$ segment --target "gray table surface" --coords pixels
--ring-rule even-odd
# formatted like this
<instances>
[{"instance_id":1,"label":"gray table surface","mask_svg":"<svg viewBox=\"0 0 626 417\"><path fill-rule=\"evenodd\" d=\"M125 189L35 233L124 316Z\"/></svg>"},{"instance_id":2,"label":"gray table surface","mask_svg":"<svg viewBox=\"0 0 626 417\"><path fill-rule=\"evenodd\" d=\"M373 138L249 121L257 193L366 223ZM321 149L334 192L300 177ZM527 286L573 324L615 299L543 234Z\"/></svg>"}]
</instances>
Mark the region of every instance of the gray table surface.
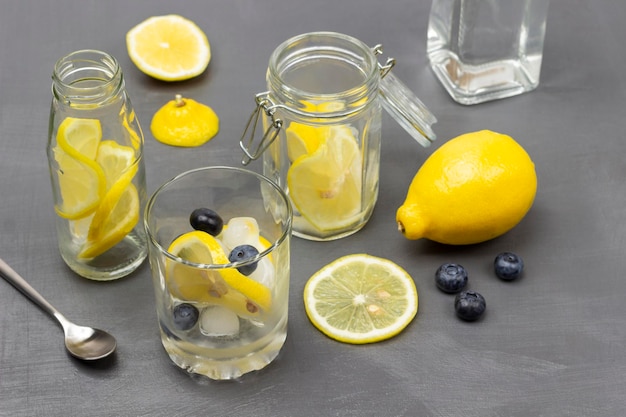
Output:
<instances>
[{"instance_id":1,"label":"gray table surface","mask_svg":"<svg viewBox=\"0 0 626 417\"><path fill-rule=\"evenodd\" d=\"M113 359L102 365L88 365L72 359L64 350L61 330L53 321L5 282L0 280L0 416L419 416L622 416L626 414L626 283L624 253L626 246L626 140L626 78L626 3L615 0L553 0L549 15L541 84L534 93L468 108L454 103L434 78L424 54L429 0L349 1L160 0L39 2L0 0L0 255L70 319L110 330L118 338L119 350ZM167 179L188 168L214 164L239 165L238 141L253 105L253 94L264 90L264 75L270 53L280 42L298 33L328 29L352 35L371 45L382 43L386 53L399 61L393 72L416 92L438 117L438 142L429 149L420 148L389 116L384 118L379 202L369 224L354 236L328 244L293 239L289 337L278 359L264 370L236 382L216 383L187 376L170 362L160 344L148 263L128 277L111 283L97 283L77 277L62 262L56 245L52 201L45 154L52 66L58 58L74 50L93 47L117 56L125 73L128 90L144 130L149 193ZM425 241L407 241L396 231L395 213L418 166L440 145L458 134L486 128L513 135L535 160L540 184L535 205L520 225L502 237L480 245L453 248ZM302 291L308 276L340 255L363 252L395 260L413 275L420 294L420 310L414 322L398 337L375 345L353 346L332 341L310 325L303 308ZM124 47L127 30L150 15L177 13L195 20L208 34L214 56L207 72L192 81L168 84L145 77L131 62ZM153 113L177 92L211 105L221 118L221 131L215 139L199 149L175 149L156 142L148 130ZM435 289L434 270L446 261L459 262L469 270L471 287L485 295L489 310L482 321L470 324L454 318L452 298ZM526 273L522 280L506 283L495 278L490 269L495 254L510 249L525 257Z\"/></svg>"}]
</instances>

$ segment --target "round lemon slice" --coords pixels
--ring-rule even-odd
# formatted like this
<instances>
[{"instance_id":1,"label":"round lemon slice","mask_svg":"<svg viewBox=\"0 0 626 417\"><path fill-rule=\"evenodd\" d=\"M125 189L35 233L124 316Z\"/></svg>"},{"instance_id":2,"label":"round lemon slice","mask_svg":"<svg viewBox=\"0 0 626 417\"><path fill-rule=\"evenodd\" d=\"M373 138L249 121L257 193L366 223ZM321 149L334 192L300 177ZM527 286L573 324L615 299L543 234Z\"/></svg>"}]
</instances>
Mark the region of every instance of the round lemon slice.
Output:
<instances>
[{"instance_id":1,"label":"round lemon slice","mask_svg":"<svg viewBox=\"0 0 626 417\"><path fill-rule=\"evenodd\" d=\"M131 183L130 179L120 180L108 191L95 212L90 225L86 241L80 253L78 254L79 258L94 258L104 253L123 240L126 235L131 232L139 220L140 200L136 187Z\"/></svg>"},{"instance_id":2,"label":"round lemon slice","mask_svg":"<svg viewBox=\"0 0 626 417\"><path fill-rule=\"evenodd\" d=\"M329 134L330 128L325 126L313 126L295 122L291 122L288 128L285 130L287 150L289 160L292 162L299 158L300 156L312 154L319 148L321 144L326 142Z\"/></svg>"},{"instance_id":3,"label":"round lemon slice","mask_svg":"<svg viewBox=\"0 0 626 417\"><path fill-rule=\"evenodd\" d=\"M144 73L157 79L165 81L177 81L189 79L202 73L208 66L211 56L210 46L206 34L193 22L179 15L171 14L169 15L151 17L132 28L126 35L127 48L129 56L135 65Z\"/></svg>"},{"instance_id":4,"label":"round lemon slice","mask_svg":"<svg viewBox=\"0 0 626 417\"><path fill-rule=\"evenodd\" d=\"M230 309L242 317L259 314L259 309L266 311L271 307L271 292L266 286L243 275L233 268L216 269L211 271L197 268L177 262L169 261L166 276L169 288L173 295L182 300L221 305ZM219 241L207 233L200 231L193 231L184 234L173 241L167 251L173 255L197 264L230 264Z\"/></svg>"},{"instance_id":5,"label":"round lemon slice","mask_svg":"<svg viewBox=\"0 0 626 417\"><path fill-rule=\"evenodd\" d=\"M102 133L100 121L96 119L66 117L59 126L57 133L57 142L59 147L68 154L77 159L94 161L102 137Z\"/></svg>"},{"instance_id":6,"label":"round lemon slice","mask_svg":"<svg viewBox=\"0 0 626 417\"><path fill-rule=\"evenodd\" d=\"M58 167L55 173L60 195L59 202L55 208L58 215L67 219L74 220L85 217L94 211L98 205L105 192L106 183L102 169L94 160L102 135L100 121L96 119L90 119L67 117L62 121L57 130L56 138L57 144L52 151Z\"/></svg>"},{"instance_id":7,"label":"round lemon slice","mask_svg":"<svg viewBox=\"0 0 626 417\"><path fill-rule=\"evenodd\" d=\"M377 342L393 337L402 331L413 319L417 313L418 305L418 294L413 280L407 272L392 261L364 254L355 254L340 258L322 268L311 277L304 288L304 304L307 315L316 328L329 337L342 342L354 344L361 344Z\"/></svg>"},{"instance_id":8,"label":"round lemon slice","mask_svg":"<svg viewBox=\"0 0 626 417\"><path fill-rule=\"evenodd\" d=\"M109 188L120 179L122 175L129 176L132 180L138 168L136 161L135 151L132 147L121 145L112 140L105 140L100 143L96 157L96 161L102 169L106 179L107 187Z\"/></svg>"},{"instance_id":9,"label":"round lemon slice","mask_svg":"<svg viewBox=\"0 0 626 417\"><path fill-rule=\"evenodd\" d=\"M287 182L290 196L298 212L314 227L320 231L329 231L344 227L355 221L360 214L362 205L361 198L361 186L362 160L359 148L351 129L347 126L335 126L330 130L328 138L318 148L314 153L300 156L290 167L287 174Z\"/></svg>"},{"instance_id":10,"label":"round lemon slice","mask_svg":"<svg viewBox=\"0 0 626 417\"><path fill-rule=\"evenodd\" d=\"M57 163L58 167L55 173L60 195L60 202L55 205L55 210L59 216L70 220L74 220L82 218L93 212L97 207L105 192L105 180L104 175L100 167L94 161L84 161L74 158L57 146L53 150L54 157Z\"/></svg>"}]
</instances>

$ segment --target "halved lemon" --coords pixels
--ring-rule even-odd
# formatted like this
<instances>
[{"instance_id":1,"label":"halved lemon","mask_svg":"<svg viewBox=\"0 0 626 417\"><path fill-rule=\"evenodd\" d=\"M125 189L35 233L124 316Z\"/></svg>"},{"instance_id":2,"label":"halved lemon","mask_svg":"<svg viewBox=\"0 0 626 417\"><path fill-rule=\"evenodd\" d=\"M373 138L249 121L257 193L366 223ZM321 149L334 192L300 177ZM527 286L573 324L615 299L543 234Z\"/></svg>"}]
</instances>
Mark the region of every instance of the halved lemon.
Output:
<instances>
[{"instance_id":1,"label":"halved lemon","mask_svg":"<svg viewBox=\"0 0 626 417\"><path fill-rule=\"evenodd\" d=\"M210 46L206 35L194 22L179 15L171 14L160 16L153 16L133 27L126 35L127 48L129 56L135 65L144 73L157 79L165 81L177 81L189 79L202 73L208 66L211 56Z\"/></svg>"},{"instance_id":2,"label":"halved lemon","mask_svg":"<svg viewBox=\"0 0 626 417\"><path fill-rule=\"evenodd\" d=\"M233 268L218 269L210 271L196 268L180 263L169 261L166 276L169 288L173 295L183 300L222 305L234 311L240 316L253 315L259 313L259 308L266 311L271 307L272 300L271 291L265 286L243 275ZM226 264L230 263L219 242L212 236L202 231L193 231L184 234L174 240L168 248L168 252L185 260L199 264Z\"/></svg>"},{"instance_id":3,"label":"halved lemon","mask_svg":"<svg viewBox=\"0 0 626 417\"><path fill-rule=\"evenodd\" d=\"M342 257L325 266L314 274L304 286L304 302L306 313L313 325L330 338L346 343L361 344L377 342L393 337L402 331L413 319L417 313L418 305L418 295L413 279L404 269L389 260L365 254L355 254Z\"/></svg>"},{"instance_id":4,"label":"halved lemon","mask_svg":"<svg viewBox=\"0 0 626 417\"><path fill-rule=\"evenodd\" d=\"M314 153L301 156L293 162L287 173L287 183L290 197L299 213L314 227L320 231L328 231L344 227L355 220L355 216L359 216L361 211L361 184L362 160L358 144L349 126L333 126L328 137Z\"/></svg>"},{"instance_id":5,"label":"halved lemon","mask_svg":"<svg viewBox=\"0 0 626 417\"><path fill-rule=\"evenodd\" d=\"M131 232L139 220L140 201L137 189L127 178L120 180L108 191L95 212L90 225L86 241L81 251L78 255L79 258L94 258L104 253L123 240L126 235Z\"/></svg>"}]
</instances>

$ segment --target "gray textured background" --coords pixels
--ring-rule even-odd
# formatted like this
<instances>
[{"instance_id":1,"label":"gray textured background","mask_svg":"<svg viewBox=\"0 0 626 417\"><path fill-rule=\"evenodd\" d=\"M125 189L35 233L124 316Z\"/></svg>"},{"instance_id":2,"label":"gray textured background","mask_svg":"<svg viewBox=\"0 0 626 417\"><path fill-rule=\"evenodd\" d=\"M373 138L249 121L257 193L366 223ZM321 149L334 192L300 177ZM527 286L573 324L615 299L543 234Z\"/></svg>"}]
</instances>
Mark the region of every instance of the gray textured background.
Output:
<instances>
[{"instance_id":1,"label":"gray textured background","mask_svg":"<svg viewBox=\"0 0 626 417\"><path fill-rule=\"evenodd\" d=\"M192 416L197 415L264 416L614 416L626 415L626 354L625 199L626 155L625 131L626 3L616 0L553 0L549 15L541 86L531 94L471 107L456 105L436 81L427 64L425 46L429 0L349 1L160 0L122 1L0 1L0 255L72 320L110 330L118 338L119 352L107 366L89 366L71 359L64 351L61 329L4 281L0 281L0 416ZM148 264L124 280L98 284L75 276L61 261L56 245L52 203L45 155L52 66L58 57L82 48L102 49L118 57L125 73L128 89L144 129L149 193L164 181L187 168L213 164L239 165L238 140L253 106L253 94L264 90L264 75L270 53L282 41L294 35L315 30L332 30L355 36L370 45L383 43L386 54L399 60L394 73L411 87L440 119L435 128L440 140L428 150L418 146L387 116L384 120L379 202L370 223L356 235L330 244L293 239L289 337L278 360L263 371L229 383L198 381L177 370L160 347L155 311ZM495 241L467 247L449 247L423 241L408 242L395 231L395 213L417 168L434 149L458 134L485 128L511 134L527 149L536 164L540 184L534 208L517 228ZM324 264L340 256L359 251L393 259L413 275L420 294L420 310L415 321L396 339L369 346L349 346L327 339L308 322L301 302L306 279ZM171 84L155 81L140 73L129 60L125 46L125 31L149 16L175 12L193 19L204 29L212 45L213 59L207 72L193 81ZM177 92L211 105L221 118L221 131L215 139L199 149L173 149L155 141L148 130L153 113ZM445 261L461 262L470 272L470 286L487 297L488 311L482 322L468 324L454 318L452 298L435 289L432 273ZM492 257L504 249L522 254L527 266L524 279L506 284L491 275Z\"/></svg>"}]
</instances>

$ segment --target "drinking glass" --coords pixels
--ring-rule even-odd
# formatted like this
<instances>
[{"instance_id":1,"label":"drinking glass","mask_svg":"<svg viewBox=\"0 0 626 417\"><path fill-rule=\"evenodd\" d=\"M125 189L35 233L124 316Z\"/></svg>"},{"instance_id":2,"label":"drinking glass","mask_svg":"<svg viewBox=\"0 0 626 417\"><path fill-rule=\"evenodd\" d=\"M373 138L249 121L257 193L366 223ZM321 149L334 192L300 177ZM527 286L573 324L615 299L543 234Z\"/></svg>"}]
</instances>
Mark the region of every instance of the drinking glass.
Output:
<instances>
[{"instance_id":1,"label":"drinking glass","mask_svg":"<svg viewBox=\"0 0 626 417\"><path fill-rule=\"evenodd\" d=\"M162 343L171 360L183 369L215 379L233 379L252 371L262 369L276 358L285 341L287 333L289 279L290 275L290 242L292 211L288 198L280 188L264 176L240 168L222 167L205 167L182 173L160 187L149 199L144 217ZM223 221L223 228L209 231L196 230L191 226L192 212L199 208L213 210ZM243 258L231 258L243 244L254 246L258 251Z\"/></svg>"}]
</instances>

